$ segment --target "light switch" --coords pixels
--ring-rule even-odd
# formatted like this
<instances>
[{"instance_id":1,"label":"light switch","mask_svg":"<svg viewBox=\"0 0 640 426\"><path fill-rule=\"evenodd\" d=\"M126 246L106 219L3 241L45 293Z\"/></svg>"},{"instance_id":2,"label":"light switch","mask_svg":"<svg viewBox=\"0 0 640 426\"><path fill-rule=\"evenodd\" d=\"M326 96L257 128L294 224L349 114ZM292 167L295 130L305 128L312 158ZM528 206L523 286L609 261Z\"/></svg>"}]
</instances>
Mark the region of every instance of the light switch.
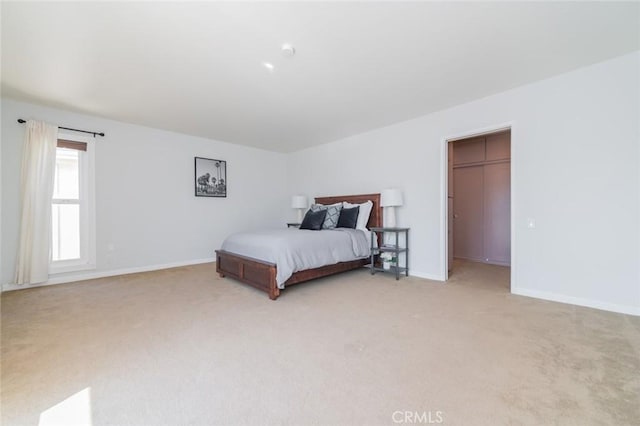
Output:
<instances>
[{"instance_id":1,"label":"light switch","mask_svg":"<svg viewBox=\"0 0 640 426\"><path fill-rule=\"evenodd\" d=\"M527 218L527 228L528 228L532 229L536 227L535 220L536 219L531 218Z\"/></svg>"}]
</instances>

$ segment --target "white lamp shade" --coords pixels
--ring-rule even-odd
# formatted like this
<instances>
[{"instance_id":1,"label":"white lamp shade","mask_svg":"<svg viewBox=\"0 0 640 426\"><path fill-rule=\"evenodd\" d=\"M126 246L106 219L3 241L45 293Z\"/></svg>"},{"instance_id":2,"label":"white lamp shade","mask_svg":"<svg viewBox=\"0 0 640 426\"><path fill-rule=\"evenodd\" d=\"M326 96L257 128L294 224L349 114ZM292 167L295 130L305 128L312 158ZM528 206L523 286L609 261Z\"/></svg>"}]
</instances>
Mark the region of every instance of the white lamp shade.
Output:
<instances>
[{"instance_id":1,"label":"white lamp shade","mask_svg":"<svg viewBox=\"0 0 640 426\"><path fill-rule=\"evenodd\" d=\"M402 192L398 189L384 189L381 194L381 206L385 207L402 206L403 204L403 197Z\"/></svg>"},{"instance_id":2,"label":"white lamp shade","mask_svg":"<svg viewBox=\"0 0 640 426\"><path fill-rule=\"evenodd\" d=\"M299 209L303 209L308 207L307 197L303 195L296 195L292 197L291 206L293 208Z\"/></svg>"}]
</instances>

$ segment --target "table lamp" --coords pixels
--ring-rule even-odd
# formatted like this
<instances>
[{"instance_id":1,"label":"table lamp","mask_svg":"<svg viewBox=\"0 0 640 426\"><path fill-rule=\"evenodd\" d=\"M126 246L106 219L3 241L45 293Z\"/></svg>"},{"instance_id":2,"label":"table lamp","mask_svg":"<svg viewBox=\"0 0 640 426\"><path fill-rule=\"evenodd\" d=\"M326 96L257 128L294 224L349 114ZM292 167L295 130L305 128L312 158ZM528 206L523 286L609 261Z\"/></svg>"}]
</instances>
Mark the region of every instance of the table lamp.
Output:
<instances>
[{"instance_id":1,"label":"table lamp","mask_svg":"<svg viewBox=\"0 0 640 426\"><path fill-rule=\"evenodd\" d=\"M291 207L298 210L298 214L297 221L299 223L301 223L303 218L303 212L308 206L307 197L304 195L293 195L291 203Z\"/></svg>"},{"instance_id":2,"label":"table lamp","mask_svg":"<svg viewBox=\"0 0 640 426\"><path fill-rule=\"evenodd\" d=\"M403 197L402 192L398 189L393 188L383 190L381 194L381 206L384 207L384 219L386 223L385 227L397 227L396 222L395 207L403 205Z\"/></svg>"}]
</instances>

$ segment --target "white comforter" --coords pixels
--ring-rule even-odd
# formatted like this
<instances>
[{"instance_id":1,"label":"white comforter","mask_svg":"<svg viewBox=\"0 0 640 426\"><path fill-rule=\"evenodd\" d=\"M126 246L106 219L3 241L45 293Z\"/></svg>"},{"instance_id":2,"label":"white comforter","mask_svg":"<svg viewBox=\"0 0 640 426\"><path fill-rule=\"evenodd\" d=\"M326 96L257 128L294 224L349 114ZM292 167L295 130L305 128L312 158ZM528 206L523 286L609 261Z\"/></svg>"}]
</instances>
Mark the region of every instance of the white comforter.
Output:
<instances>
[{"instance_id":1,"label":"white comforter","mask_svg":"<svg viewBox=\"0 0 640 426\"><path fill-rule=\"evenodd\" d=\"M331 230L313 231L290 228L284 229L239 233L230 236L222 243L222 249L237 254L251 257L272 263L277 264L277 273L276 280L279 288L284 288L284 284L294 272L357 259L370 256L370 236L361 230L342 228Z\"/></svg>"}]
</instances>

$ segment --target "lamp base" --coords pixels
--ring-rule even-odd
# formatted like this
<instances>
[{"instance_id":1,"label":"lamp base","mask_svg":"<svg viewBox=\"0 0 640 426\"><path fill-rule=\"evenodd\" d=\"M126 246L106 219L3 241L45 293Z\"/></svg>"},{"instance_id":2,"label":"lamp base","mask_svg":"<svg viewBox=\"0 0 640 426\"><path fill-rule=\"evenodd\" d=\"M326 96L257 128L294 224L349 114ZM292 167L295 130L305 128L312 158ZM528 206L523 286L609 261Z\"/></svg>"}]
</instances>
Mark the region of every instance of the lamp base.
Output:
<instances>
[{"instance_id":1,"label":"lamp base","mask_svg":"<svg viewBox=\"0 0 640 426\"><path fill-rule=\"evenodd\" d=\"M296 209L298 210L297 215L297 223L302 223L303 217L303 209Z\"/></svg>"},{"instance_id":2,"label":"lamp base","mask_svg":"<svg viewBox=\"0 0 640 426\"><path fill-rule=\"evenodd\" d=\"M391 228L396 227L396 222L395 207L391 206L387 207L385 207L384 224L385 227L387 227Z\"/></svg>"},{"instance_id":3,"label":"lamp base","mask_svg":"<svg viewBox=\"0 0 640 426\"><path fill-rule=\"evenodd\" d=\"M384 208L384 227L388 228L392 228L396 227L396 222L395 207L389 206ZM390 233L385 233L383 241L384 245L389 246L395 246L395 240L394 236Z\"/></svg>"}]
</instances>

